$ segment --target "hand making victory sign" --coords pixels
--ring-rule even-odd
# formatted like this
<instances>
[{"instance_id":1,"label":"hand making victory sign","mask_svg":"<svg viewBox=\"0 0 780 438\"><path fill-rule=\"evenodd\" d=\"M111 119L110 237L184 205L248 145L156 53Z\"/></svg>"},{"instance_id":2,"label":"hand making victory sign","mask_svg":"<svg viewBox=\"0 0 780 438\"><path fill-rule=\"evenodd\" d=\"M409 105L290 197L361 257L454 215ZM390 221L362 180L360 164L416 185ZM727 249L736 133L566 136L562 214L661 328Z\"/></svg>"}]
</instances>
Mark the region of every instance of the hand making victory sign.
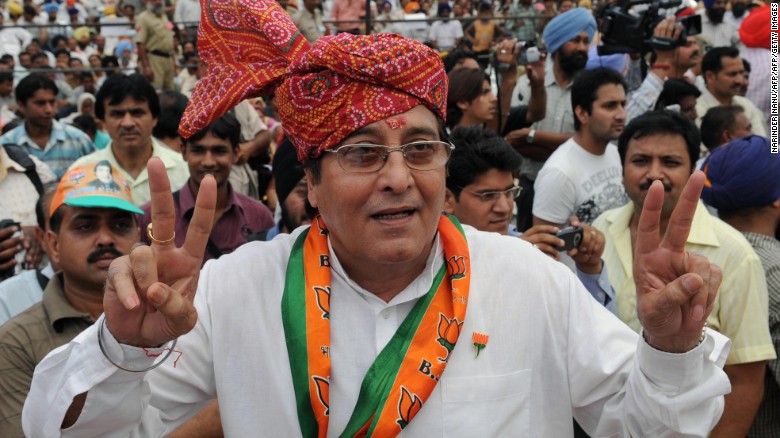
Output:
<instances>
[{"instance_id":1,"label":"hand making victory sign","mask_svg":"<svg viewBox=\"0 0 780 438\"><path fill-rule=\"evenodd\" d=\"M685 251L685 246L704 181L704 174L697 170L689 179L670 218L663 241L660 235L660 222L664 193L663 185L657 180L650 187L644 202L638 226L633 267L637 298L637 312L648 344L662 351L680 353L694 348L699 341L704 324L711 311L722 277L720 268L709 262L705 257Z\"/></svg>"},{"instance_id":2,"label":"hand making victory sign","mask_svg":"<svg viewBox=\"0 0 780 438\"><path fill-rule=\"evenodd\" d=\"M137 245L129 255L115 259L109 269L104 299L104 307L107 328L120 343L142 347L159 346L190 331L197 321L197 313L193 304L205 248L212 228L216 202L216 183L213 177L208 176L203 179L198 193L193 216L188 228L185 243L180 249L174 242L174 232L176 217L171 189L164 165L159 158L151 158L148 163L148 169L151 200L152 229L150 233L151 246Z\"/></svg>"}]
</instances>

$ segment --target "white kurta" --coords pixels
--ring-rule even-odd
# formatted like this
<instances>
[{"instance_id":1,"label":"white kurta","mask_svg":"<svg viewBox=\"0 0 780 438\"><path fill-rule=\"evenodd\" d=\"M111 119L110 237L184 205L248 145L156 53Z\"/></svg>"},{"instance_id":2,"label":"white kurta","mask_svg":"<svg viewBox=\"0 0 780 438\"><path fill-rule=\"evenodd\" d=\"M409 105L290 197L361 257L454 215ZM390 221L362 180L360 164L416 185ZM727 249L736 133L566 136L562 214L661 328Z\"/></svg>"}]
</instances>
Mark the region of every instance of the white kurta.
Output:
<instances>
[{"instance_id":1,"label":"white kurta","mask_svg":"<svg viewBox=\"0 0 780 438\"><path fill-rule=\"evenodd\" d=\"M445 371L425 405L404 431L405 436L572 436L572 416L593 436L671 436L681 433L704 437L722 414L723 395L731 387L721 368L728 351L728 339L713 332L702 345L685 354L668 354L652 349L619 320L595 302L570 271L520 239L479 232L465 226L471 255L471 288L465 325ZM79 421L63 436L159 436L182 423L218 394L223 427L227 436L300 436L280 309L287 260L297 231L291 236L282 235L270 242L253 242L203 267L196 302L200 318L193 332L180 338L172 359L147 375L117 370L104 359L97 344L97 324L48 356L37 368L22 418L27 436L56 436L72 396L90 390ZM423 274L389 304L354 285L335 262L331 300L332 364L329 436L338 436L350 416L364 373L419 297L429 289L434 273L442 265L441 245L437 242ZM137 348L121 347L112 339L115 357L135 358L139 363L150 362ZM471 338L474 331L489 335L489 342L477 358Z\"/></svg>"}]
</instances>

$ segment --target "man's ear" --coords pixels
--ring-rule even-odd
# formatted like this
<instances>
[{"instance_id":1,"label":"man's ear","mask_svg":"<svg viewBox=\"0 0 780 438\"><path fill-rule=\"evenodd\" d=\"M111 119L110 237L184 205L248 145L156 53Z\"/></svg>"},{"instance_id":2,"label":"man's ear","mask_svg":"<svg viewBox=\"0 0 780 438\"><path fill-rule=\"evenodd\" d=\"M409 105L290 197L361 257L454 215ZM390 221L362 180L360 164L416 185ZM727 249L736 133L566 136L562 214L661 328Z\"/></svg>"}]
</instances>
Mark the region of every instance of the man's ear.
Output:
<instances>
[{"instance_id":1,"label":"man's ear","mask_svg":"<svg viewBox=\"0 0 780 438\"><path fill-rule=\"evenodd\" d=\"M574 113L580 123L583 125L587 124L589 121L589 115L587 111L581 106L577 105L574 109Z\"/></svg>"},{"instance_id":2,"label":"man's ear","mask_svg":"<svg viewBox=\"0 0 780 438\"><path fill-rule=\"evenodd\" d=\"M51 230L48 230L44 233L42 242L44 242L43 246L46 252L52 263L56 266L60 266L60 259L59 248L57 239L58 235Z\"/></svg>"},{"instance_id":3,"label":"man's ear","mask_svg":"<svg viewBox=\"0 0 780 438\"><path fill-rule=\"evenodd\" d=\"M711 71L705 71L704 74L705 84L710 84L714 81L715 77L715 73Z\"/></svg>"},{"instance_id":4,"label":"man's ear","mask_svg":"<svg viewBox=\"0 0 780 438\"><path fill-rule=\"evenodd\" d=\"M457 107L462 111L466 111L470 106L469 102L463 101L458 101L456 104Z\"/></svg>"},{"instance_id":5,"label":"man's ear","mask_svg":"<svg viewBox=\"0 0 780 438\"><path fill-rule=\"evenodd\" d=\"M304 171L306 177L307 185L307 197L310 205L315 208L319 208L318 207L316 196L316 192L315 188L317 187L313 182L314 179L311 171L307 167Z\"/></svg>"},{"instance_id":6,"label":"man's ear","mask_svg":"<svg viewBox=\"0 0 780 438\"><path fill-rule=\"evenodd\" d=\"M454 214L454 211L457 204L457 201L453 192L449 188L445 188L445 197L443 209L445 213L450 214Z\"/></svg>"}]
</instances>

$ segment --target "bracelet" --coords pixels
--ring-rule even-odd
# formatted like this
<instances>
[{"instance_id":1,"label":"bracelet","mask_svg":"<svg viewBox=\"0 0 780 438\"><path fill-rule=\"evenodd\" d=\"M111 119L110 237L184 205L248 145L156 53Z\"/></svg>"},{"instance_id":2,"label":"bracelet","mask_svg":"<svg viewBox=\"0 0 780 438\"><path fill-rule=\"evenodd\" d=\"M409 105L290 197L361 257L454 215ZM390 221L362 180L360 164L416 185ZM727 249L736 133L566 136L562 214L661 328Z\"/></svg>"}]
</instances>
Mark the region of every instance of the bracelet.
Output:
<instances>
[{"instance_id":1,"label":"bracelet","mask_svg":"<svg viewBox=\"0 0 780 438\"><path fill-rule=\"evenodd\" d=\"M692 348L690 349L692 350L698 347L705 341L706 337L706 332L708 325L708 324L705 320L705 323L702 329L700 336L696 345ZM648 343L643 329L641 333L642 338L645 343L655 349L659 351L666 352L666 351L658 349Z\"/></svg>"},{"instance_id":2,"label":"bracelet","mask_svg":"<svg viewBox=\"0 0 780 438\"><path fill-rule=\"evenodd\" d=\"M165 362L174 350L174 348L177 342L177 339L172 340L169 346L164 348L165 353L155 354L150 352L144 347L144 351L147 357L157 356L159 359L150 366L144 369L132 369L119 364L109 356L107 349L104 344L103 334L102 333L105 327L105 318L103 318L98 331L98 342L101 352L108 361L117 368L125 371L137 373L150 371L158 367Z\"/></svg>"}]
</instances>

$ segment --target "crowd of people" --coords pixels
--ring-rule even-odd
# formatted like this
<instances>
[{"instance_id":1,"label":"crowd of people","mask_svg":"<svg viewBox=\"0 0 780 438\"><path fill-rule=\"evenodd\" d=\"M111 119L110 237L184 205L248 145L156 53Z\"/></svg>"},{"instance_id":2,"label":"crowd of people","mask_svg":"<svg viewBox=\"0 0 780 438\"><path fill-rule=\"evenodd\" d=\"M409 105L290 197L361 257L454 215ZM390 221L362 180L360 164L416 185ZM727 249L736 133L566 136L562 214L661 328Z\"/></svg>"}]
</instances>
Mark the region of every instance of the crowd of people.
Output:
<instances>
[{"instance_id":1,"label":"crowd of people","mask_svg":"<svg viewBox=\"0 0 780 438\"><path fill-rule=\"evenodd\" d=\"M585 0L385 0L368 4L360 0L236 0L213 2L188 0L5 0L0 28L0 436L288 436L434 434L454 435L780 437L780 154L770 154L770 6L743 0L687 0L660 13L644 50L599 51L613 43L598 26L614 3ZM701 18L701 33L689 35L682 23L687 16Z\"/></svg>"}]
</instances>

